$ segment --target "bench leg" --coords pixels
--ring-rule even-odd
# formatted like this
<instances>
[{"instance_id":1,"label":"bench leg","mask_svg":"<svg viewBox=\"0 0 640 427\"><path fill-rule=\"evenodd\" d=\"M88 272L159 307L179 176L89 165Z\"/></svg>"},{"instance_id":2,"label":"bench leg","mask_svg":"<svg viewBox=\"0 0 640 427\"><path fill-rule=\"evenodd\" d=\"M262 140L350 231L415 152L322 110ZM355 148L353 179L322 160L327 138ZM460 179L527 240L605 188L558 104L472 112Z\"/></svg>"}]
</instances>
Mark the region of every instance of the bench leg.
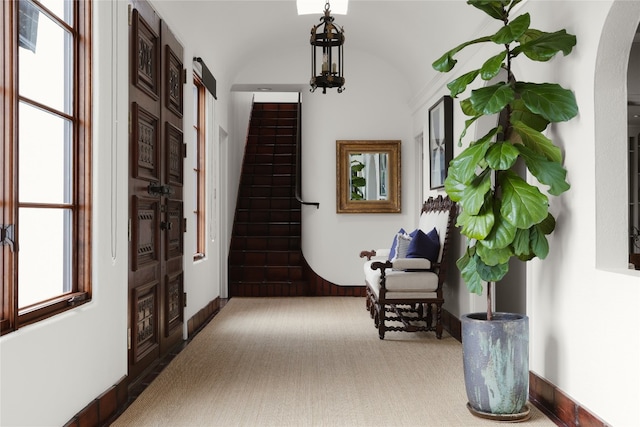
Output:
<instances>
[{"instance_id":1,"label":"bench leg","mask_svg":"<svg viewBox=\"0 0 640 427\"><path fill-rule=\"evenodd\" d=\"M436 335L437 339L441 339L442 337L443 330L442 321L441 316L442 318L442 305L443 304L440 303L436 304Z\"/></svg>"},{"instance_id":2,"label":"bench leg","mask_svg":"<svg viewBox=\"0 0 640 427\"><path fill-rule=\"evenodd\" d=\"M378 303L376 304L378 311L378 320L377 325L378 327L379 337L382 341L383 340L385 335L385 308L383 304Z\"/></svg>"}]
</instances>

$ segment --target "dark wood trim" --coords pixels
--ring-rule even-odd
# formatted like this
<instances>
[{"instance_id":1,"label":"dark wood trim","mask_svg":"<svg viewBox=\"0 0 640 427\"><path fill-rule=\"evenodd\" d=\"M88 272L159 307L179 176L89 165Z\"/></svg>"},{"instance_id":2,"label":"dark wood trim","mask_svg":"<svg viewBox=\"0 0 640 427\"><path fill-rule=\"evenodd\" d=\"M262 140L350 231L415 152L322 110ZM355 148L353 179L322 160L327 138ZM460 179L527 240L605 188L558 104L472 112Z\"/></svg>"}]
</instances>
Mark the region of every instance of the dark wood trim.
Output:
<instances>
[{"instance_id":1,"label":"dark wood trim","mask_svg":"<svg viewBox=\"0 0 640 427\"><path fill-rule=\"evenodd\" d=\"M200 331L202 327L208 323L215 315L221 307L221 299L218 297L211 301L195 314L187 321L188 333L188 338L191 338Z\"/></svg>"},{"instance_id":2,"label":"dark wood trim","mask_svg":"<svg viewBox=\"0 0 640 427\"><path fill-rule=\"evenodd\" d=\"M571 427L576 426L603 427L611 426L605 422L570 397L556 386L547 380L530 371L529 381L530 385L529 397L532 404L533 404L558 425Z\"/></svg>"},{"instance_id":3,"label":"dark wood trim","mask_svg":"<svg viewBox=\"0 0 640 427\"><path fill-rule=\"evenodd\" d=\"M125 375L118 382L92 401L65 424L65 427L88 427L109 425L128 405L128 391L127 384L128 380Z\"/></svg>"},{"instance_id":4,"label":"dark wood trim","mask_svg":"<svg viewBox=\"0 0 640 427\"><path fill-rule=\"evenodd\" d=\"M317 274L309 265L304 256L303 257L303 268L305 280L307 281L307 291L304 296L345 296L364 297L366 294L364 285L358 286L341 286L328 281Z\"/></svg>"}]
</instances>

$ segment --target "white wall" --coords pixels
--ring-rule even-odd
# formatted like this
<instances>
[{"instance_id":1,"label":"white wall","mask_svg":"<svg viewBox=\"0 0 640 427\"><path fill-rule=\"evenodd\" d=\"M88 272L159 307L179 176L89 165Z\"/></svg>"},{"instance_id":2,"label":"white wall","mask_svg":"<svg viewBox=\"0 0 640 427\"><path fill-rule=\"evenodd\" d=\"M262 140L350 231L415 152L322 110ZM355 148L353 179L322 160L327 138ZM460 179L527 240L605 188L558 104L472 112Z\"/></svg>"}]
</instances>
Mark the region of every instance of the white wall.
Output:
<instances>
[{"instance_id":1,"label":"white wall","mask_svg":"<svg viewBox=\"0 0 640 427\"><path fill-rule=\"evenodd\" d=\"M396 231L401 227L416 227L419 204L414 200L416 191L414 154L415 147L408 102L409 90L401 78L393 79L393 85L380 76L399 76L398 71L380 59L354 49L349 49L349 60L345 70L345 91L339 95L335 89L328 89L325 95L320 88L310 94L308 83L308 44L299 47L254 56L238 74L236 82L257 82L269 84L293 83L301 87L302 103L302 195L306 202L320 202L319 210L312 206L302 206L302 242L303 254L313 270L326 280L341 285L363 285L362 260L358 257L361 250L388 247ZM402 141L401 156L402 184L401 194L402 212L398 214L336 214L336 140L380 140L393 139ZM279 64L293 64L283 68Z\"/></svg>"},{"instance_id":2,"label":"white wall","mask_svg":"<svg viewBox=\"0 0 640 427\"><path fill-rule=\"evenodd\" d=\"M99 19L94 22L95 47L94 69L93 238L94 243L92 281L93 297L91 302L71 311L20 329L0 338L0 425L14 426L25 425L63 425L77 412L123 377L127 371L127 271L128 259L127 236L127 124L127 66L111 59L112 49L122 53L121 58L127 58L127 23L126 10L111 2L96 2L94 6ZM118 32L112 31L115 26L122 29Z\"/></svg>"}]
</instances>

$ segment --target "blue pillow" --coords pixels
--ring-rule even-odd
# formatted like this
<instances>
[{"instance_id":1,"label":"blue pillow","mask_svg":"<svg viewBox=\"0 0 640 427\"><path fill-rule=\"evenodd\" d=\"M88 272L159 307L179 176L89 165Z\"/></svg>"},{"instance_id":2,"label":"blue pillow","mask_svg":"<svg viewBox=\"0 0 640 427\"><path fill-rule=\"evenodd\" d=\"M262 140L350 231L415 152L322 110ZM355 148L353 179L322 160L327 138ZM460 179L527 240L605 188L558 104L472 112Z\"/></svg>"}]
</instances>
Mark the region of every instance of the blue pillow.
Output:
<instances>
[{"instance_id":1,"label":"blue pillow","mask_svg":"<svg viewBox=\"0 0 640 427\"><path fill-rule=\"evenodd\" d=\"M440 249L440 243L438 234L436 229L434 227L430 232L426 234L421 230L416 230L415 234L410 243L407 254L407 258L424 258L428 259L432 262L437 262Z\"/></svg>"},{"instance_id":2,"label":"blue pillow","mask_svg":"<svg viewBox=\"0 0 640 427\"><path fill-rule=\"evenodd\" d=\"M406 232L402 227L394 236L389 255L388 260L392 260L395 257L397 248L397 242L398 234L405 234Z\"/></svg>"}]
</instances>

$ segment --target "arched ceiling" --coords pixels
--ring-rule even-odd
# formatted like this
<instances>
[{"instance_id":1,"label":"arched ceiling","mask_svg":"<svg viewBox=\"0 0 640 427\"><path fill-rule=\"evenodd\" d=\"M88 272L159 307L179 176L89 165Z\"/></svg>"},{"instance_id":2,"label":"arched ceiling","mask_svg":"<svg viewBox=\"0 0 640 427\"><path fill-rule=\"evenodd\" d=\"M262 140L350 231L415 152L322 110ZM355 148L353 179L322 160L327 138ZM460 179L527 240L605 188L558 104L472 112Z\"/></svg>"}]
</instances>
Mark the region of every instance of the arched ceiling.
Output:
<instances>
[{"instance_id":1,"label":"arched ceiling","mask_svg":"<svg viewBox=\"0 0 640 427\"><path fill-rule=\"evenodd\" d=\"M428 0L392 1L350 0L348 15L335 15L335 23L343 27L345 31L345 60L348 61L349 50L360 50L393 64L400 74L392 77L406 81L413 91L419 91L438 74L431 69L431 63L449 48L478 34L480 28L488 22L482 12L468 5L462 0ZM309 37L311 26L318 24L322 11L315 15L297 15L295 0L256 0L252 1L238 0L229 1L217 0L151 0L158 12L170 22L180 22L180 32L187 33L189 40L199 39L200 46L193 46L194 52L207 51L216 64L224 64L224 70L212 70L217 75L226 71L232 84L248 83L234 81L233 77L252 54L286 46L309 46ZM309 56L304 55L299 61L309 62ZM183 27L181 22L188 22L188 26Z\"/></svg>"}]
</instances>

